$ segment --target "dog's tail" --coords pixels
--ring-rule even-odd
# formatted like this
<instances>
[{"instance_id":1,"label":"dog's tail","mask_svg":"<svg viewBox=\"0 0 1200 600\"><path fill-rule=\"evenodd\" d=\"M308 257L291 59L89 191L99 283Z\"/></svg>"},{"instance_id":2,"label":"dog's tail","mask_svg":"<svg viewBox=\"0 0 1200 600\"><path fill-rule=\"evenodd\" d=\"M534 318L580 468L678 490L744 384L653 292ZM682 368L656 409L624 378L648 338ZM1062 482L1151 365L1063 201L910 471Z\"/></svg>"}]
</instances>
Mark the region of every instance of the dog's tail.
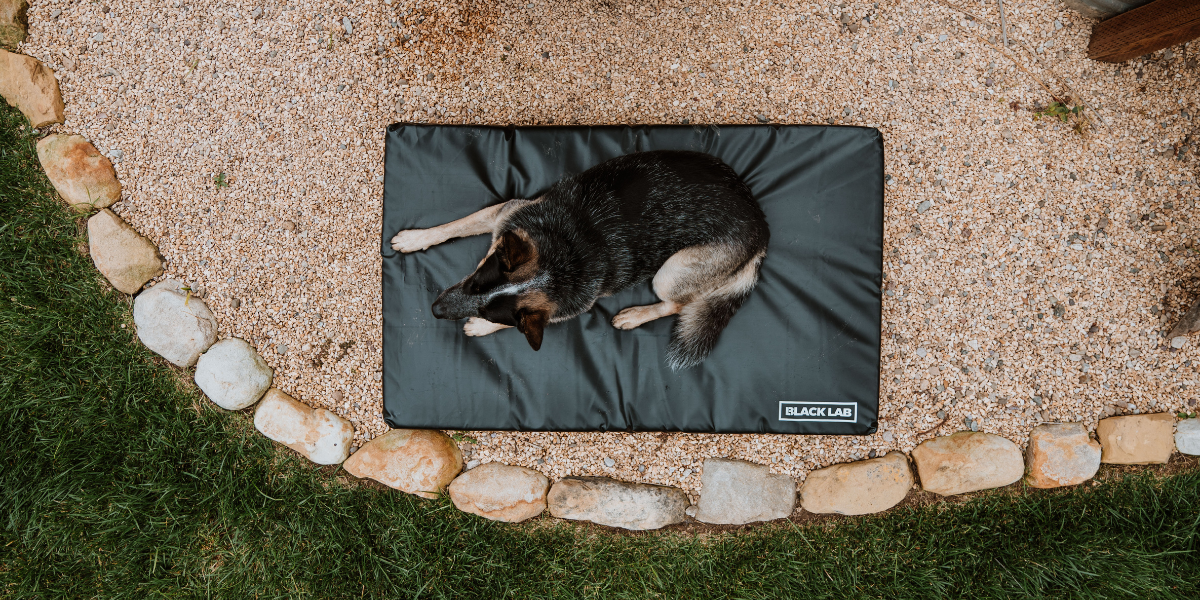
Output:
<instances>
[{"instance_id":1,"label":"dog's tail","mask_svg":"<svg viewBox=\"0 0 1200 600\"><path fill-rule=\"evenodd\" d=\"M729 282L705 296L686 304L681 310L673 328L667 351L667 362L673 371L692 367L703 361L714 347L721 332L748 297L756 282L763 257L761 252L740 269Z\"/></svg>"}]
</instances>

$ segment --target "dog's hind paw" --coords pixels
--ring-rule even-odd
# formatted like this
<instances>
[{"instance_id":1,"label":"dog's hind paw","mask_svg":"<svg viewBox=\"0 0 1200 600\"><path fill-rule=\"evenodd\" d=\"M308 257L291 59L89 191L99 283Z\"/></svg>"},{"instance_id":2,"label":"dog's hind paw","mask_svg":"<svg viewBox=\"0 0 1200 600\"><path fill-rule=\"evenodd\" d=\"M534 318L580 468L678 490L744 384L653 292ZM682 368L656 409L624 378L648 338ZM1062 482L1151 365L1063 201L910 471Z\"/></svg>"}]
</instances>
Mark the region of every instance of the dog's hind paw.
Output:
<instances>
[{"instance_id":1,"label":"dog's hind paw","mask_svg":"<svg viewBox=\"0 0 1200 600\"><path fill-rule=\"evenodd\" d=\"M394 250L404 253L408 253L425 250L444 241L439 234L430 229L401 230L391 241L391 245Z\"/></svg>"},{"instance_id":2,"label":"dog's hind paw","mask_svg":"<svg viewBox=\"0 0 1200 600\"><path fill-rule=\"evenodd\" d=\"M485 336L503 329L509 328L511 326L494 323L478 317L470 317L463 328L464 332L467 336L476 337Z\"/></svg>"},{"instance_id":3,"label":"dog's hind paw","mask_svg":"<svg viewBox=\"0 0 1200 600\"><path fill-rule=\"evenodd\" d=\"M626 308L613 317L612 324L617 329L627 330L635 328L657 317L649 315L647 309L651 307L640 306Z\"/></svg>"}]
</instances>

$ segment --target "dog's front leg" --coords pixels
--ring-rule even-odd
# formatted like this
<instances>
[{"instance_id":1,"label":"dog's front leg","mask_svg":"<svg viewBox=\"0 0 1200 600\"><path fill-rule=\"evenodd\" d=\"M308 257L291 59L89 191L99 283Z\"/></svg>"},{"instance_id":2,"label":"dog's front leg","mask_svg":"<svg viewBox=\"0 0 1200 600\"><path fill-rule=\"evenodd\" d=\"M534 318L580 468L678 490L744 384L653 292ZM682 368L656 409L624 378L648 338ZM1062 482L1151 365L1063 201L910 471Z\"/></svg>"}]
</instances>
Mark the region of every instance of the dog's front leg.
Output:
<instances>
[{"instance_id":1,"label":"dog's front leg","mask_svg":"<svg viewBox=\"0 0 1200 600\"><path fill-rule=\"evenodd\" d=\"M470 317L464 327L464 333L469 336L476 337L485 336L500 330L513 327L512 326L494 323L478 317Z\"/></svg>"},{"instance_id":2,"label":"dog's front leg","mask_svg":"<svg viewBox=\"0 0 1200 600\"><path fill-rule=\"evenodd\" d=\"M523 199L514 199L503 203L491 206L465 217L443 225L427 229L402 230L391 241L392 249L405 253L420 251L455 238L491 233L494 229L498 220L508 213L534 201Z\"/></svg>"},{"instance_id":3,"label":"dog's front leg","mask_svg":"<svg viewBox=\"0 0 1200 600\"><path fill-rule=\"evenodd\" d=\"M408 253L425 250L430 247L455 238L484 234L492 231L496 221L507 203L500 203L486 208L461 219L435 227L426 229L401 230L391 241L392 248L403 253Z\"/></svg>"}]
</instances>

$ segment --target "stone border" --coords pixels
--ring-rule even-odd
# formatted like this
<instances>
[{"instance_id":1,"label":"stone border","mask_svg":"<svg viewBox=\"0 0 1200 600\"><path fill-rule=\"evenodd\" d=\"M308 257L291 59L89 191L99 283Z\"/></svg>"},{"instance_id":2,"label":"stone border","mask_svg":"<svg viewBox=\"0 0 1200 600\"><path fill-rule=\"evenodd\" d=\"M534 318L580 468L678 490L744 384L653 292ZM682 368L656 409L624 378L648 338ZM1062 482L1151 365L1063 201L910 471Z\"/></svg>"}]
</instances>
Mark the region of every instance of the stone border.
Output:
<instances>
[{"instance_id":1,"label":"stone border","mask_svg":"<svg viewBox=\"0 0 1200 600\"><path fill-rule=\"evenodd\" d=\"M801 485L787 475L772 474L768 466L716 456L703 459L701 496L693 507L682 488L594 477L568 477L552 483L537 470L491 462L463 471L462 453L455 441L441 431L395 429L375 438L351 453L352 423L325 409L314 409L272 387L273 372L252 345L235 337L218 340L218 325L208 306L183 283L170 279L142 289L164 270L158 248L106 207L120 200L121 188L111 161L81 136L54 133L38 141L38 158L56 190L76 211L98 211L88 219L89 250L97 268L116 289L134 297L134 319L139 339L151 350L181 368L195 367L194 380L207 397L227 411L254 408L253 423L258 431L319 465L341 465L354 477L372 479L398 490L426 498L437 498L447 491L456 508L493 520L519 523L549 510L551 516L633 530L652 530L691 519L706 524L734 525L788 518L795 512L797 497L803 510L818 514L861 515L883 512L901 503L914 488L946 496L1004 487L1022 480L1034 489L1080 485L1095 476L1101 464L1165 464L1176 450L1200 456L1200 418L1184 419L1175 429L1175 417L1168 413L1120 416L1101 419L1093 436L1081 423L1044 423L1033 428L1026 453L1002 436L968 430L925 440L908 455L896 450L881 457L833 465L812 471ZM63 122L63 103L53 71L32 57L0 50L0 93L38 128Z\"/></svg>"}]
</instances>

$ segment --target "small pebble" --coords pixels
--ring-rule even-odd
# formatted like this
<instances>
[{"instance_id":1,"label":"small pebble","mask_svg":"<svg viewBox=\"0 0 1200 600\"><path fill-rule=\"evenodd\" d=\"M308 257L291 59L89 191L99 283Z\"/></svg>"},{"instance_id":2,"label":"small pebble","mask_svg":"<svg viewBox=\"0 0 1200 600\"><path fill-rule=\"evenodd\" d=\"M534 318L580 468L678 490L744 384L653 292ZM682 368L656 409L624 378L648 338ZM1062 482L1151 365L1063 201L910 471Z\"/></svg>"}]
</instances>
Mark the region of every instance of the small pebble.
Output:
<instances>
[{"instance_id":1,"label":"small pebble","mask_svg":"<svg viewBox=\"0 0 1200 600\"><path fill-rule=\"evenodd\" d=\"M609 468L611 468L615 465L615 461L611 458L606 456L603 460L604 465Z\"/></svg>"}]
</instances>

